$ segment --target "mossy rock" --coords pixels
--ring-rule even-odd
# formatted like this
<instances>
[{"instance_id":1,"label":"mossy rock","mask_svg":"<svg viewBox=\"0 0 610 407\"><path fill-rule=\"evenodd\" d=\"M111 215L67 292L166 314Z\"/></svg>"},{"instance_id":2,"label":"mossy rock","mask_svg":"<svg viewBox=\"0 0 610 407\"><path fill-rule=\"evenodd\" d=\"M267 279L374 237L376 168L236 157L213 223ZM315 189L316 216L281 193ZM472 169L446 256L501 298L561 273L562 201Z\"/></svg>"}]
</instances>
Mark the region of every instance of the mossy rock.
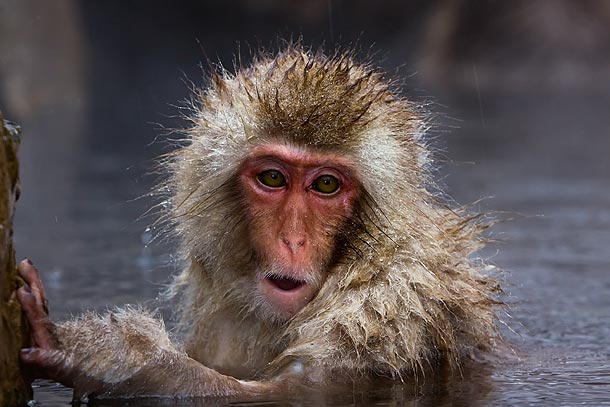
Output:
<instances>
[{"instance_id":1,"label":"mossy rock","mask_svg":"<svg viewBox=\"0 0 610 407\"><path fill-rule=\"evenodd\" d=\"M25 323L21 313L21 308L15 296L15 291L20 284L15 265L15 254L13 246L13 217L16 201L19 195L18 162L17 154L19 143L20 132L19 128L5 121L0 112L0 284L0 406L13 406L24 405L31 396L31 388L21 374L18 356L20 347L26 346Z\"/></svg>"}]
</instances>

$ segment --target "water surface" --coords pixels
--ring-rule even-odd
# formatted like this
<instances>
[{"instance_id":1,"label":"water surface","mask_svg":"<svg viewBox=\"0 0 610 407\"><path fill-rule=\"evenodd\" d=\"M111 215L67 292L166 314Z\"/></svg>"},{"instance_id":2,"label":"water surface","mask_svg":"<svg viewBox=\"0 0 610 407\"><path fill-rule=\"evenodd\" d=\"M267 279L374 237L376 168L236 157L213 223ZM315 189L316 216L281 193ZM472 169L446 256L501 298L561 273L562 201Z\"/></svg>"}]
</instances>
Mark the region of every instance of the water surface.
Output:
<instances>
[{"instance_id":1,"label":"water surface","mask_svg":"<svg viewBox=\"0 0 610 407\"><path fill-rule=\"evenodd\" d=\"M484 122L477 107L451 114L463 121L442 139L451 160L438 175L456 201L466 203L486 198L475 206L504 220L489 231L494 242L480 254L502 268L509 316L500 312L501 329L509 347L501 346L500 357L493 358L489 367L466 366L462 379L434 377L418 384L387 383L312 394L305 398L272 400L280 405L350 405L483 406L542 405L547 406L610 405L610 216L609 125L604 115L607 99L592 104L588 96L576 101L589 107L576 110L559 102L539 104L536 97L504 98L497 95L494 110L487 103ZM156 296L176 267L171 244L148 244L152 233L146 229L153 219L137 220L152 202L147 194L155 178L143 175L153 168L153 158L161 149L155 146L132 147L112 138L104 149L99 149L100 136L93 132L90 138L58 145L57 139L24 140L22 151L23 191L17 214L15 238L18 256L30 256L44 273L53 318L61 320L89 309L101 310L125 303L144 302L154 307ZM42 407L68 403L72 397L69 389L39 380L34 396ZM194 401L175 402L169 405L193 405Z\"/></svg>"}]
</instances>

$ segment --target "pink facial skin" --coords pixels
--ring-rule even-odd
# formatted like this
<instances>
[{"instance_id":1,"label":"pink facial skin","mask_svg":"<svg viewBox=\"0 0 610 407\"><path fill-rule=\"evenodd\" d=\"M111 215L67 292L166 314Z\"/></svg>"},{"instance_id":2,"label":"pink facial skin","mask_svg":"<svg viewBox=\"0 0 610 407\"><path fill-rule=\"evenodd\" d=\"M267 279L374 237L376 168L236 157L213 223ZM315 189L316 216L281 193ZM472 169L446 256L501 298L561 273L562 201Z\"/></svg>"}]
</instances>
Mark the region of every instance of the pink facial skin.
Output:
<instances>
[{"instance_id":1,"label":"pink facial skin","mask_svg":"<svg viewBox=\"0 0 610 407\"><path fill-rule=\"evenodd\" d=\"M294 315L315 297L321 285L326 267L333 252L333 243L337 232L351 214L354 200L358 192L354 177L354 163L344 156L315 152L291 146L265 145L255 148L242 165L240 171L240 180L245 192L245 205L248 209L251 226L251 243L261 261L256 276L257 288L278 318L287 319ZM316 186L318 178L330 176L338 181L338 187L331 192L321 190ZM280 182L271 186L265 184L260 175L267 171L273 171L275 175L280 174Z\"/></svg>"}]
</instances>

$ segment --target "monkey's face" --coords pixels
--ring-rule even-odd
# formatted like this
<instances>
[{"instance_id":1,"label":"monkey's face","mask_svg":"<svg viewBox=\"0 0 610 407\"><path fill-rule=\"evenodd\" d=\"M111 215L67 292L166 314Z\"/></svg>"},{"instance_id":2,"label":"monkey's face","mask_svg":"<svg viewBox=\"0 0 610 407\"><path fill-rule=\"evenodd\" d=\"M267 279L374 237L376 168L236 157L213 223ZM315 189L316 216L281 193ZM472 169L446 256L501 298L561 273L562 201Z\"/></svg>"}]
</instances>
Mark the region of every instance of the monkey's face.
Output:
<instances>
[{"instance_id":1,"label":"monkey's face","mask_svg":"<svg viewBox=\"0 0 610 407\"><path fill-rule=\"evenodd\" d=\"M353 163L345 156L308 151L299 147L280 145L264 145L256 148L250 153L240 169L240 180L244 192L245 206L249 223L249 236L256 260L254 270L257 294L263 299L265 309L269 311L274 319L286 320L302 309L317 293L324 279L327 267L332 261L337 234L352 213L353 202L359 191L354 176Z\"/></svg>"}]
</instances>

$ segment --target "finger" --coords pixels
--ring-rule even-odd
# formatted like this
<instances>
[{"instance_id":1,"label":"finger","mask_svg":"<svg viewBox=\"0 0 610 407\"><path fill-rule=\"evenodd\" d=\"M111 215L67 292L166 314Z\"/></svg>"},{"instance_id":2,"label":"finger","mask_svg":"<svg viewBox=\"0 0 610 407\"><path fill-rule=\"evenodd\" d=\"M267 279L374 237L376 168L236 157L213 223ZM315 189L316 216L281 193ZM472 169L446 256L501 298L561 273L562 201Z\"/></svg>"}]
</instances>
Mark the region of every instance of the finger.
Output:
<instances>
[{"instance_id":1,"label":"finger","mask_svg":"<svg viewBox=\"0 0 610 407\"><path fill-rule=\"evenodd\" d=\"M71 385L68 380L71 376L71 372L66 362L67 358L65 352L55 349L25 348L20 351L20 360L29 367L37 377L49 379L61 382L67 385Z\"/></svg>"},{"instance_id":2,"label":"finger","mask_svg":"<svg viewBox=\"0 0 610 407\"><path fill-rule=\"evenodd\" d=\"M24 286L17 290L17 297L27 318L30 325L31 341L37 347L45 349L51 349L55 347L55 340L52 333L54 329L54 324L49 320L48 315L37 302L35 296L28 287Z\"/></svg>"},{"instance_id":3,"label":"finger","mask_svg":"<svg viewBox=\"0 0 610 407\"><path fill-rule=\"evenodd\" d=\"M24 348L20 350L20 358L23 363L30 365L35 365L45 370L52 369L56 370L63 365L65 358L65 353L59 350L48 350L37 348Z\"/></svg>"},{"instance_id":4,"label":"finger","mask_svg":"<svg viewBox=\"0 0 610 407\"><path fill-rule=\"evenodd\" d=\"M18 264L18 272L31 288L32 292L34 295L38 303L41 304L43 310L48 314L48 303L45 291L38 271L31 261L31 260L26 258Z\"/></svg>"},{"instance_id":5,"label":"finger","mask_svg":"<svg viewBox=\"0 0 610 407\"><path fill-rule=\"evenodd\" d=\"M32 314L31 308L36 306L35 299L31 293L30 287L26 285L19 288L16 293L17 298L29 322ZM32 329L29 329L29 345L36 346L36 344ZM32 326L31 322L29 325Z\"/></svg>"}]
</instances>

